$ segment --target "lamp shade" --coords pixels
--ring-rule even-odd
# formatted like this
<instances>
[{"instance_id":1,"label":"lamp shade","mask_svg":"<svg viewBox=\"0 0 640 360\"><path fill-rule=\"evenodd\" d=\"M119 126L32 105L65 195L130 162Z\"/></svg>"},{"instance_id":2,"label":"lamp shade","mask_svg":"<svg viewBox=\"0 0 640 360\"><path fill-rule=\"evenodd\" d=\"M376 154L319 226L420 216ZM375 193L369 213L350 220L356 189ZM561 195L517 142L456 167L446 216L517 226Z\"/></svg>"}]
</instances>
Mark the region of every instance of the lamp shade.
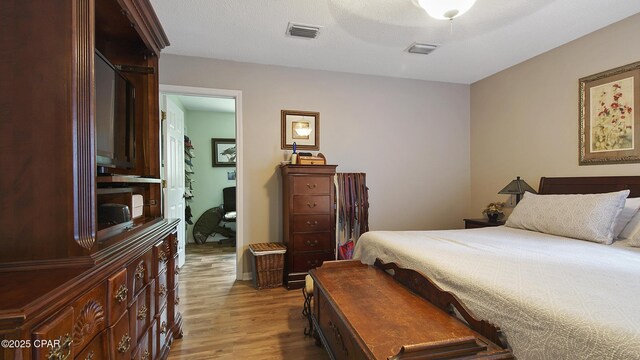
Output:
<instances>
[{"instance_id":1,"label":"lamp shade","mask_svg":"<svg viewBox=\"0 0 640 360\"><path fill-rule=\"evenodd\" d=\"M511 181L508 185L498 192L498 194L516 195L516 203L519 202L521 196L526 192L530 192L536 194L537 192L528 184L517 175L517 179Z\"/></svg>"},{"instance_id":2,"label":"lamp shade","mask_svg":"<svg viewBox=\"0 0 640 360\"><path fill-rule=\"evenodd\" d=\"M436 19L449 20L461 15L470 9L474 4L476 0L418 0L418 4L432 17Z\"/></svg>"}]
</instances>

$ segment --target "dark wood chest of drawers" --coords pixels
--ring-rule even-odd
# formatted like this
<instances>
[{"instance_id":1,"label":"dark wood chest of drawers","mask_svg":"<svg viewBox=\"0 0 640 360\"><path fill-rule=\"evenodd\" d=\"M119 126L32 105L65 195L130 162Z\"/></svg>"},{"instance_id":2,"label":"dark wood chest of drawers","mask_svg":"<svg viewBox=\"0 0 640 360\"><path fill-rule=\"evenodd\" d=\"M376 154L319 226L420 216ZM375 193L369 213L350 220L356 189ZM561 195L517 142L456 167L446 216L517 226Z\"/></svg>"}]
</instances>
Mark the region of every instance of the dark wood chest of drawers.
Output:
<instances>
[{"instance_id":1,"label":"dark wood chest of drawers","mask_svg":"<svg viewBox=\"0 0 640 360\"><path fill-rule=\"evenodd\" d=\"M335 173L336 165L285 165L281 167L283 190L283 241L287 248L285 260L284 283L288 289L300 288L304 286L304 279L310 269L320 266L323 261L335 259L335 189L333 179Z\"/></svg>"}]
</instances>

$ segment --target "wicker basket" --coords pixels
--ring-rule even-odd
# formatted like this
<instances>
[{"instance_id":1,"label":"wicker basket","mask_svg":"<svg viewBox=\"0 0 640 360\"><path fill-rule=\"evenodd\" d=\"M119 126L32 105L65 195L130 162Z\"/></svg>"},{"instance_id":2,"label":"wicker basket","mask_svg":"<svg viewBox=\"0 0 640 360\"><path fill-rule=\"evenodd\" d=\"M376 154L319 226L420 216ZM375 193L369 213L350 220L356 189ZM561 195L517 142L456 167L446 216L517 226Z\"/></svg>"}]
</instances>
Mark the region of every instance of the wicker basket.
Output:
<instances>
[{"instance_id":1,"label":"wicker basket","mask_svg":"<svg viewBox=\"0 0 640 360\"><path fill-rule=\"evenodd\" d=\"M282 243L258 243L249 245L250 251L254 255L253 270L254 286L258 289L270 288L282 286L283 279L284 257L287 249Z\"/></svg>"}]
</instances>

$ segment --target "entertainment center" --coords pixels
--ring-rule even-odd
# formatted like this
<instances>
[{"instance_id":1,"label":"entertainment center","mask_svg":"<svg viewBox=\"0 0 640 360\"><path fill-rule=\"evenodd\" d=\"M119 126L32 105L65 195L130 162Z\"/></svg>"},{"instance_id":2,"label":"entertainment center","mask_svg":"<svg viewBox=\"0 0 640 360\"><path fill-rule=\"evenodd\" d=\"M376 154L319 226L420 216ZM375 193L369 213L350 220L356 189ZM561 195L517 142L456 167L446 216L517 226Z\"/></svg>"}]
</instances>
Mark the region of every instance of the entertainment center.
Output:
<instances>
[{"instance_id":1,"label":"entertainment center","mask_svg":"<svg viewBox=\"0 0 640 360\"><path fill-rule=\"evenodd\" d=\"M148 0L83 0L29 1L7 0L0 2L3 38L2 81L0 85L0 153L3 169L0 185L1 208L0 213L0 317L0 359L166 359L173 339L183 336L179 303L176 229L180 221L163 218L160 152L160 116L158 96L158 60L161 49L170 44Z\"/></svg>"}]
</instances>

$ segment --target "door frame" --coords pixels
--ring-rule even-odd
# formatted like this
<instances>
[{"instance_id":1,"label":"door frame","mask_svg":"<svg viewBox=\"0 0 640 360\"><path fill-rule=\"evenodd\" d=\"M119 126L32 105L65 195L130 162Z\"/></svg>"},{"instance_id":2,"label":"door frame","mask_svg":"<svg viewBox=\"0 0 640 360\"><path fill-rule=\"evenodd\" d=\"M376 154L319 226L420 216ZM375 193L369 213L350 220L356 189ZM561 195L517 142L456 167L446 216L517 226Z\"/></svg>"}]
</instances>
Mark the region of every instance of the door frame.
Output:
<instances>
[{"instance_id":1,"label":"door frame","mask_svg":"<svg viewBox=\"0 0 640 360\"><path fill-rule=\"evenodd\" d=\"M233 90L171 85L159 84L159 93L166 94L221 98L231 98L235 99L236 113L236 144L237 148L236 169L236 209L237 215L236 240L236 280L248 280L246 275L251 275L243 273L244 265L244 220L243 191L244 187L243 164L243 143L242 98L242 91L238 90Z\"/></svg>"}]
</instances>

